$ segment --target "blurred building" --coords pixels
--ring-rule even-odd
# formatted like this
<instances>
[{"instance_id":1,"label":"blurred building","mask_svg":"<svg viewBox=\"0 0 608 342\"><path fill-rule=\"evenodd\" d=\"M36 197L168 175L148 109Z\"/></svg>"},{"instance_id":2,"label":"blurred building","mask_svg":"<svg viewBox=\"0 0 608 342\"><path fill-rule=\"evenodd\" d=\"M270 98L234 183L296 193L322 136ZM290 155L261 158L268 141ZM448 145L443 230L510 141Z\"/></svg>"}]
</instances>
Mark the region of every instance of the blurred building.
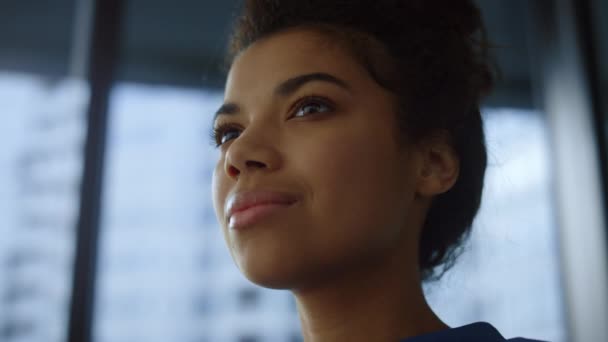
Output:
<instances>
[{"instance_id":1,"label":"blurred building","mask_svg":"<svg viewBox=\"0 0 608 342\"><path fill-rule=\"evenodd\" d=\"M2 194L0 202L2 242L0 248L0 341L64 341L66 337L66 325L70 296L75 230L82 165L82 143L85 133L83 110L87 104L86 88L79 82L46 83L34 77L2 73L0 77L0 99L4 108L3 123L0 127L0 134L4 146L0 161L1 168L0 187Z\"/></svg>"}]
</instances>

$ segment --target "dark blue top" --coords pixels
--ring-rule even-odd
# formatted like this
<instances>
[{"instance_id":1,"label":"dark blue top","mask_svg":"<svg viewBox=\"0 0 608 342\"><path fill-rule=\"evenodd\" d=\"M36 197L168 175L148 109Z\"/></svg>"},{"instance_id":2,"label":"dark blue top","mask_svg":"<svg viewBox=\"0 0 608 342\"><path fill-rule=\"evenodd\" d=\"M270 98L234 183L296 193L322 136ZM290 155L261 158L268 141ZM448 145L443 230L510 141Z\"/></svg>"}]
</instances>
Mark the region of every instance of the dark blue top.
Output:
<instances>
[{"instance_id":1,"label":"dark blue top","mask_svg":"<svg viewBox=\"0 0 608 342\"><path fill-rule=\"evenodd\" d=\"M523 342L541 342L543 341L522 338L520 337L506 340L498 331L498 330L489 323L485 322L477 322L462 326L412 337L405 339L399 341L402 342L502 342L506 341Z\"/></svg>"}]
</instances>

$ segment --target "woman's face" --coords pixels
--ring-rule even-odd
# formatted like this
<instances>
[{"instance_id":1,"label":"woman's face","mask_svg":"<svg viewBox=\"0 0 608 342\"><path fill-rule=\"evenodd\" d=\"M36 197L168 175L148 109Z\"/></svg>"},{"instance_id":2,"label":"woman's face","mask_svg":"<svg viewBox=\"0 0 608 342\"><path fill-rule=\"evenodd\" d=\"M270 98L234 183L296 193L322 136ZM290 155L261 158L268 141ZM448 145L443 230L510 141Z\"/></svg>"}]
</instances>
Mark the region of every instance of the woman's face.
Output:
<instances>
[{"instance_id":1,"label":"woman's face","mask_svg":"<svg viewBox=\"0 0 608 342\"><path fill-rule=\"evenodd\" d=\"M276 34L255 43L236 58L228 75L223 105L213 126L230 124L219 134L221 154L213 174L213 195L214 207L230 252L236 264L248 279L262 286L295 289L356 268L362 261L377 260L399 249L417 247L417 233L412 225L416 215L414 207L415 184L413 166L417 159L413 149L398 146L394 135L396 124L392 95L378 85L347 51L312 30L297 29ZM228 216L228 207L235 195L251 191L271 191L285 193L296 202L290 205L260 206L269 210L255 221L242 225L242 217L231 220Z\"/></svg>"}]
</instances>

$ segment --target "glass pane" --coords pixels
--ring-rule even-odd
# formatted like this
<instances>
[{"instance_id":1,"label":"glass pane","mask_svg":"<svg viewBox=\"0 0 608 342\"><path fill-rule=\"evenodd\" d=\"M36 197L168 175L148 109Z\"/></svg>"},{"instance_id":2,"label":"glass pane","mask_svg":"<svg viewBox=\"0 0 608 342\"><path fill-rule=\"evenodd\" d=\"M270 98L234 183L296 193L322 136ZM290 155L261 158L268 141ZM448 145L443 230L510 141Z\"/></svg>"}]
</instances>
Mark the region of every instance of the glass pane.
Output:
<instances>
[{"instance_id":1,"label":"glass pane","mask_svg":"<svg viewBox=\"0 0 608 342\"><path fill-rule=\"evenodd\" d=\"M481 320L491 322L507 338L521 336L556 342L566 340L566 334L559 268L558 233L553 210L548 138L544 119L538 111L507 109L486 109L484 114L489 158L489 162L481 208L474 224L473 231L465 251L453 269L447 273L440 283L427 287L427 296L431 305L450 326L458 326Z\"/></svg>"},{"instance_id":2,"label":"glass pane","mask_svg":"<svg viewBox=\"0 0 608 342\"><path fill-rule=\"evenodd\" d=\"M271 341L299 340L299 325L294 303L287 292L260 288L247 282L240 274L230 258L214 216L210 195L210 183L212 168L217 156L206 142L206 130L211 113L220 104L221 94L174 88L123 84L114 91L107 166L95 335L97 342L141 340L150 341L238 341L242 340ZM488 109L485 114L490 158L484 202L471 238L469 250L439 284L426 288L430 303L452 327L479 320L491 321L506 336L524 336L554 341L565 341L555 226L550 198L550 171L544 122L538 111Z\"/></svg>"},{"instance_id":3,"label":"glass pane","mask_svg":"<svg viewBox=\"0 0 608 342\"><path fill-rule=\"evenodd\" d=\"M295 305L288 292L264 289L251 284L239 273L229 255L213 212L210 186L212 169L217 158L216 151L207 144L206 134L212 112L219 106L221 98L219 91L180 88L168 85L222 87L224 75L218 69L225 46L231 14L236 7L234 1L210 2L189 2L180 6L158 2L149 7L140 0L127 1L118 78L124 82L145 82L162 86L123 83L113 89L104 186L94 333L96 342L138 341L301 341L299 323ZM471 249L438 286L426 288L429 300L442 318L455 327L480 319L493 323L507 336L520 335L555 341L565 341L552 208L549 198L551 191L544 122L538 112L506 109L486 111L490 159L484 203L471 240ZM508 76L493 104L531 107L530 84L524 26L512 27L511 17L521 17L524 1L513 8L501 3L493 7L484 2L492 13L489 28L498 43L508 45L499 59ZM518 267L503 273L505 265ZM522 166L534 168L522 173Z\"/></svg>"},{"instance_id":4,"label":"glass pane","mask_svg":"<svg viewBox=\"0 0 608 342\"><path fill-rule=\"evenodd\" d=\"M81 81L67 78L71 49L76 0L35 1L31 0L0 1L0 119L0 298L0 341L57 342L64 341L67 330L74 257L75 229L79 204L79 196L83 159L82 152L86 127L85 113L88 100L88 87Z\"/></svg>"},{"instance_id":5,"label":"glass pane","mask_svg":"<svg viewBox=\"0 0 608 342\"><path fill-rule=\"evenodd\" d=\"M73 80L50 82L37 76L13 73L0 72L0 100L2 111L0 162L0 256L0 341L27 341L54 342L65 341L72 277L75 235L75 226L79 204L79 191L82 169L82 150L86 126L84 113L88 99L87 89L82 82Z\"/></svg>"}]
</instances>

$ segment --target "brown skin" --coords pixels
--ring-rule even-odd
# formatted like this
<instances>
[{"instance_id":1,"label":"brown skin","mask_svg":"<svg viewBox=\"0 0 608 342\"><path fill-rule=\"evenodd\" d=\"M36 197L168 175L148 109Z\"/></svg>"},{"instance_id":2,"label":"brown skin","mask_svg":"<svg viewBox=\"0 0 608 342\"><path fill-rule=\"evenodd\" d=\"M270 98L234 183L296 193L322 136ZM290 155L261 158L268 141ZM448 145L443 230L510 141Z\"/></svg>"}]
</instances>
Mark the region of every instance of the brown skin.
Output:
<instances>
[{"instance_id":1,"label":"brown skin","mask_svg":"<svg viewBox=\"0 0 608 342\"><path fill-rule=\"evenodd\" d=\"M458 159L445 140L440 137L404 146L397 143L394 135L396 124L393 95L378 85L345 49L336 44L328 45L328 38L313 30L300 28L281 32L254 43L235 59L228 76L224 101L238 104L239 110L235 115L221 115L215 124L228 122L237 125L237 134L230 133L220 149L221 154L213 175L213 201L228 248L237 266L249 280L261 286L291 290L296 299L305 341L391 341L449 328L433 312L426 302L420 284L418 264L418 238L432 197L449 189L458 177ZM226 198L234 192L253 189L276 190L297 194L300 199L298 203L246 229L237 231L229 228L224 209ZM299 75L319 72L330 74L348 84L348 90L327 81L309 81L287 96L274 95L275 86ZM301 98L310 94L331 100L330 107L319 101L293 108Z\"/></svg>"}]
</instances>

